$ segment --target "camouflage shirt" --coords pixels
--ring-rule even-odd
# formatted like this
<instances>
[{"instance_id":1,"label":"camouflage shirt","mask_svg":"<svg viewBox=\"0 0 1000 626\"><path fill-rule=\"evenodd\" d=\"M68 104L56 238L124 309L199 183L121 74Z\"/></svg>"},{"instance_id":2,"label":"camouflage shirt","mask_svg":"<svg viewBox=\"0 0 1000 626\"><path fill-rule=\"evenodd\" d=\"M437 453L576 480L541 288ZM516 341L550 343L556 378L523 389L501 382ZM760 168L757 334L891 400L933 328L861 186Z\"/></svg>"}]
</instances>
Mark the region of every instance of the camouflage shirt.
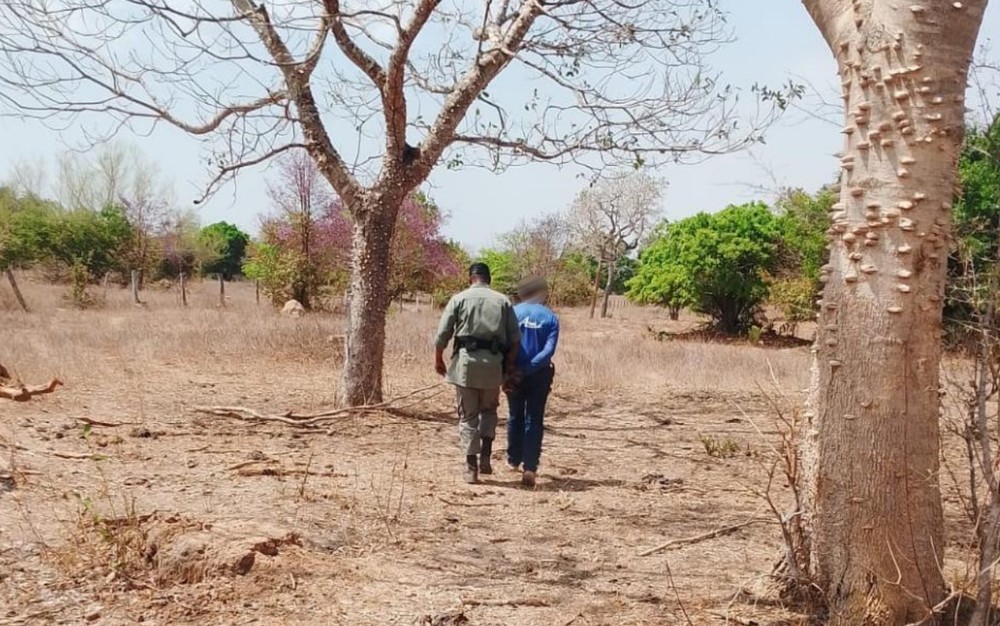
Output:
<instances>
[{"instance_id":1,"label":"camouflage shirt","mask_svg":"<svg viewBox=\"0 0 1000 626\"><path fill-rule=\"evenodd\" d=\"M445 309L440 322L435 343L438 348L445 349L454 337L472 337L485 341L497 341L504 351L520 343L520 332L516 315L508 298L484 285L475 285L452 297ZM453 352L447 375L448 382L463 387L483 389L498 388L502 383L502 364L505 357L501 352L495 353L488 349L463 349Z\"/></svg>"}]
</instances>

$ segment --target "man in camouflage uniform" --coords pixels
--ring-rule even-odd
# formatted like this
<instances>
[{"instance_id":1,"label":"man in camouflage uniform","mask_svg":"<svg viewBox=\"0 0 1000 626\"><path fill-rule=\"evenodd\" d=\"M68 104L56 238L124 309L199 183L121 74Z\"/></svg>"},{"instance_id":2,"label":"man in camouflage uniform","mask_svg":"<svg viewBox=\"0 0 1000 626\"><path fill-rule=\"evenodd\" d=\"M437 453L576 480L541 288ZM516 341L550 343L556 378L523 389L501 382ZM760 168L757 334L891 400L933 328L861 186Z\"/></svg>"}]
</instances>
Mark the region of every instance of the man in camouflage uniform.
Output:
<instances>
[{"instance_id":1,"label":"man in camouflage uniform","mask_svg":"<svg viewBox=\"0 0 1000 626\"><path fill-rule=\"evenodd\" d=\"M436 339L436 371L456 387L461 446L466 456L464 480L471 484L478 482L478 474L492 474L491 455L496 431L500 389L507 375L513 375L515 361L520 342L520 330L510 299L490 288L491 279L489 267L482 263L474 263L469 270L470 287L452 298L446 307L441 319ZM445 363L444 353L453 337L455 342L450 364Z\"/></svg>"}]
</instances>

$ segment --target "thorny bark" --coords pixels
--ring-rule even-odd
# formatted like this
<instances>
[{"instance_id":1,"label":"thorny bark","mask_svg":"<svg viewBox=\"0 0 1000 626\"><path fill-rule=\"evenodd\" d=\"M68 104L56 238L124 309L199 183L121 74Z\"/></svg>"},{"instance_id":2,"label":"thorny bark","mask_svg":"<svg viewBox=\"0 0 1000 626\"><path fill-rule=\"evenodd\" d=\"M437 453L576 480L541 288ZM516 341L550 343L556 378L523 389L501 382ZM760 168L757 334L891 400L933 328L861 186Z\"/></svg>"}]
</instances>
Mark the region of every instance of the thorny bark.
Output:
<instances>
[{"instance_id":1,"label":"thorny bark","mask_svg":"<svg viewBox=\"0 0 1000 626\"><path fill-rule=\"evenodd\" d=\"M943 518L938 479L938 404L941 314L955 167L964 130L964 98L968 66L987 1L898 3L885 0L803 0L837 58L842 81L846 123L841 200L832 210L831 261L823 270L824 283L809 405L811 426L803 449L813 574L825 594L832 624L875 626L935 622L934 610L946 596L942 572Z\"/></svg>"},{"instance_id":2,"label":"thorny bark","mask_svg":"<svg viewBox=\"0 0 1000 626\"><path fill-rule=\"evenodd\" d=\"M385 337L385 318L392 300L387 279L391 242L401 199L394 197L373 197L365 198L363 207L355 209L360 218L356 222L353 236L352 267L347 304L347 331L345 341L346 360L341 385L341 401L348 406L360 406L382 402L383 361Z\"/></svg>"}]
</instances>

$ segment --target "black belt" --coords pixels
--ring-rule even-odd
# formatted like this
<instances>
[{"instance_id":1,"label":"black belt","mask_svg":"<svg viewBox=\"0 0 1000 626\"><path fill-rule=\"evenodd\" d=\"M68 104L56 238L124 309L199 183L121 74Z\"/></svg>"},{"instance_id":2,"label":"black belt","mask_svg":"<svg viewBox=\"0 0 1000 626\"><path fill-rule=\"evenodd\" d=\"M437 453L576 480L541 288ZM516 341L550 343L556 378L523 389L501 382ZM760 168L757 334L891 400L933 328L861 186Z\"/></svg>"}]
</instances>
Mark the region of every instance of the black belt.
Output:
<instances>
[{"instance_id":1,"label":"black belt","mask_svg":"<svg viewBox=\"0 0 1000 626\"><path fill-rule=\"evenodd\" d=\"M504 352L503 347L498 339L484 339L468 336L464 336L455 338L454 348L456 352L462 349L469 351L482 350L487 350L494 354L498 354Z\"/></svg>"}]
</instances>

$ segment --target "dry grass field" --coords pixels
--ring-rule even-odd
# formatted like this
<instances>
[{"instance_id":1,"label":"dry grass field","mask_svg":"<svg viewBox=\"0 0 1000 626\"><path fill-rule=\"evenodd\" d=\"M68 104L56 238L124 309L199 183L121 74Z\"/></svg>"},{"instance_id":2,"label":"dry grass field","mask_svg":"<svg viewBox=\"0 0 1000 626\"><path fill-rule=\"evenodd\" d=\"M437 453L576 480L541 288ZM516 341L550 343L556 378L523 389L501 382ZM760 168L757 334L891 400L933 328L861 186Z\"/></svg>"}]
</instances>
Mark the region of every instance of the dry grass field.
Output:
<instances>
[{"instance_id":1,"label":"dry grass field","mask_svg":"<svg viewBox=\"0 0 1000 626\"><path fill-rule=\"evenodd\" d=\"M565 311L556 385L549 412L539 486L529 492L505 469L476 487L462 484L452 397L444 386L413 398L397 410L334 418L316 431L197 413L198 405L238 405L273 414L327 410L336 398L342 319L317 313L294 321L254 302L253 286L230 285L227 307L218 307L214 284L197 285L185 309L174 291L144 291L145 307L131 305L127 292L112 289L100 310L78 311L64 307L61 287L24 284L32 314L16 312L11 294L0 287L0 361L29 383L56 376L66 383L56 393L21 403L0 400L0 624L456 624L522 626L799 623L776 607L747 601L737 591L768 572L780 549L780 534L763 498L776 439L774 411L766 398L782 392L786 406L798 407L808 376L808 350L655 340L648 328L685 330L697 320L668 321L665 314L640 308L619 308L610 320L590 321L583 312ZM388 394L398 396L436 384L430 342L437 315L429 310L392 311L386 357ZM652 547L749 521L755 522L708 541L677 543L643 557ZM951 554L961 557L962 526L950 505ZM779 504L788 498L779 479L772 493Z\"/></svg>"}]
</instances>

